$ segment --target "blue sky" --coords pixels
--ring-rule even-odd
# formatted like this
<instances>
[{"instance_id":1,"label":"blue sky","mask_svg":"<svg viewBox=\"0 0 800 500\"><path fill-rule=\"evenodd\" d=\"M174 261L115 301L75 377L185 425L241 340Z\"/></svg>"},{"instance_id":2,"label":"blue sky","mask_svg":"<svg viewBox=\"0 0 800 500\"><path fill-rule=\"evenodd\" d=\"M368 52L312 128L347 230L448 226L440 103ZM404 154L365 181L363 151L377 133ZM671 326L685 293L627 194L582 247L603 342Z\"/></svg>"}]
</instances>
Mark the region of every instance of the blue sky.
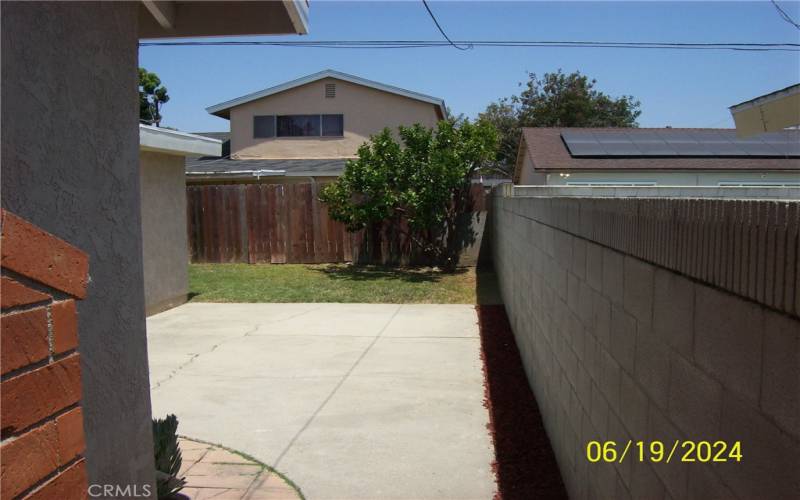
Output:
<instances>
[{"instance_id":1,"label":"blue sky","mask_svg":"<svg viewBox=\"0 0 800 500\"><path fill-rule=\"evenodd\" d=\"M163 124L187 131L227 131L229 121L206 114L204 107L328 68L443 98L452 111L474 117L491 102L518 92L527 70L539 74L562 69L566 72L577 70L597 80L597 88L613 96L629 94L641 100L640 126L732 127L728 106L800 81L800 52L758 52L637 50L542 48L479 48L463 52L450 47L410 49L339 49L241 47L140 47L140 65L157 73L169 90L170 100L163 110ZM769 2L461 2L428 1L431 8L452 39L650 41L685 42L800 42L800 31L782 20ZM376 39L440 39L440 35L421 2L339 2L311 0L309 36L301 37L255 37L235 39L371 40ZM800 21L800 2L779 2L795 21Z\"/></svg>"}]
</instances>

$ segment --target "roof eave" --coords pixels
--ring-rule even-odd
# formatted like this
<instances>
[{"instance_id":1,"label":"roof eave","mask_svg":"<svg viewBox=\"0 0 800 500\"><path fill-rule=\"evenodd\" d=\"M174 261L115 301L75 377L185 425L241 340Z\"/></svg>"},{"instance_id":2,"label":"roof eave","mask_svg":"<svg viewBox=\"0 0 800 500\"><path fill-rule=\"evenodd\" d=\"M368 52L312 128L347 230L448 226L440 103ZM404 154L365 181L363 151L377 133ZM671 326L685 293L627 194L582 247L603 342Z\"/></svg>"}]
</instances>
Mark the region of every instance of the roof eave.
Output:
<instances>
[{"instance_id":1,"label":"roof eave","mask_svg":"<svg viewBox=\"0 0 800 500\"><path fill-rule=\"evenodd\" d=\"M221 155L222 141L208 137L162 128L140 124L139 131L140 150L156 152L180 156L190 157L217 156Z\"/></svg>"},{"instance_id":2,"label":"roof eave","mask_svg":"<svg viewBox=\"0 0 800 500\"><path fill-rule=\"evenodd\" d=\"M297 34L301 35L308 34L308 30L309 26L308 21L308 4L306 0L283 0L285 7L295 29Z\"/></svg>"},{"instance_id":3,"label":"roof eave","mask_svg":"<svg viewBox=\"0 0 800 500\"><path fill-rule=\"evenodd\" d=\"M728 109L733 113L735 113L751 107L755 106L800 93L800 84L795 84L780 90L766 94L731 106Z\"/></svg>"},{"instance_id":4,"label":"roof eave","mask_svg":"<svg viewBox=\"0 0 800 500\"><path fill-rule=\"evenodd\" d=\"M526 142L524 132L521 131L520 134L521 134L517 150L517 152L514 171L512 177L512 182L515 184L519 183L520 177L521 179L522 167L523 153Z\"/></svg>"},{"instance_id":5,"label":"roof eave","mask_svg":"<svg viewBox=\"0 0 800 500\"><path fill-rule=\"evenodd\" d=\"M432 104L438 107L443 117L447 119L447 109L443 99L370 80L328 69L255 92L233 99L207 107L206 111L213 115L229 119L229 110L234 107L307 84L326 78L333 78L399 95L420 101Z\"/></svg>"}]
</instances>

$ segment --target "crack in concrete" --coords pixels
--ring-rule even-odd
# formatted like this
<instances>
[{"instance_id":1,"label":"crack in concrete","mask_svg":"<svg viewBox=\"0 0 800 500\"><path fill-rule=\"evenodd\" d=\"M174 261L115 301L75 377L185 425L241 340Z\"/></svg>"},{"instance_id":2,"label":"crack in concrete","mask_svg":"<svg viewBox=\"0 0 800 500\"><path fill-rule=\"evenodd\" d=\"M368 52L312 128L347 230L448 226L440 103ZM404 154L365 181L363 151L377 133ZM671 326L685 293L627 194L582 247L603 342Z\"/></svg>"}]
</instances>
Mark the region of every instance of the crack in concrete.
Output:
<instances>
[{"instance_id":1,"label":"crack in concrete","mask_svg":"<svg viewBox=\"0 0 800 500\"><path fill-rule=\"evenodd\" d=\"M317 310L321 308L317 307L283 318L257 324L240 336L226 338L215 344L209 350L199 353L192 353L190 359L181 364L170 372L167 377L159 381L149 389L152 391L158 389L160 386L174 378L178 373L193 362L202 355L210 353L214 351L220 346L231 341L238 340L249 336L255 333L263 326L290 320Z\"/></svg>"},{"instance_id":2,"label":"crack in concrete","mask_svg":"<svg viewBox=\"0 0 800 500\"><path fill-rule=\"evenodd\" d=\"M256 325L240 336L226 338L211 346L211 348L206 351L198 353L193 353L189 359L171 371L166 378L161 380L151 387L151 391L159 388L163 384L171 380L182 370L193 362L202 355L210 353L214 351L220 346L230 341L240 339L248 336L257 331L262 325Z\"/></svg>"}]
</instances>

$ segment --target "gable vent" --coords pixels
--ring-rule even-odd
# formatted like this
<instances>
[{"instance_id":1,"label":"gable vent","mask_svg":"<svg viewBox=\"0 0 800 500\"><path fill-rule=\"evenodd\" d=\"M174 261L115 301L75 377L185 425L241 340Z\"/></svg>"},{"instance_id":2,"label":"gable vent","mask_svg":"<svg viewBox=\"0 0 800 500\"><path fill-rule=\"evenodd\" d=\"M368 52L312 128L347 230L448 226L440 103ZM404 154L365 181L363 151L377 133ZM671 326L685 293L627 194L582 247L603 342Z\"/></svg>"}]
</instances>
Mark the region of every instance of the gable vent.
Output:
<instances>
[{"instance_id":1,"label":"gable vent","mask_svg":"<svg viewBox=\"0 0 800 500\"><path fill-rule=\"evenodd\" d=\"M332 83L329 83L325 84L325 97L328 98L335 98L336 94L336 84Z\"/></svg>"}]
</instances>

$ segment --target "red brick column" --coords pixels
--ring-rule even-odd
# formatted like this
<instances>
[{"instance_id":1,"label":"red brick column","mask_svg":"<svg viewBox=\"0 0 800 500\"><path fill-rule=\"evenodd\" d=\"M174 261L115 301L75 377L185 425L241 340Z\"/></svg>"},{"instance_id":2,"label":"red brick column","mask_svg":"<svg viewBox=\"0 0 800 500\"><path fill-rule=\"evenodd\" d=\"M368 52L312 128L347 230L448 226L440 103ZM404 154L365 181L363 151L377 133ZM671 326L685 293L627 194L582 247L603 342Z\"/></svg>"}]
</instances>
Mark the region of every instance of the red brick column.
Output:
<instances>
[{"instance_id":1,"label":"red brick column","mask_svg":"<svg viewBox=\"0 0 800 500\"><path fill-rule=\"evenodd\" d=\"M57 498L66 500L86 498L87 492L81 395L81 377L78 347L78 321L75 300L84 298L88 279L88 256L81 251L13 214L3 210L1 239L2 279L0 283L0 367L2 374L0 385L0 418L2 429L2 442L0 450L0 499L25 498L44 499Z\"/></svg>"}]
</instances>

